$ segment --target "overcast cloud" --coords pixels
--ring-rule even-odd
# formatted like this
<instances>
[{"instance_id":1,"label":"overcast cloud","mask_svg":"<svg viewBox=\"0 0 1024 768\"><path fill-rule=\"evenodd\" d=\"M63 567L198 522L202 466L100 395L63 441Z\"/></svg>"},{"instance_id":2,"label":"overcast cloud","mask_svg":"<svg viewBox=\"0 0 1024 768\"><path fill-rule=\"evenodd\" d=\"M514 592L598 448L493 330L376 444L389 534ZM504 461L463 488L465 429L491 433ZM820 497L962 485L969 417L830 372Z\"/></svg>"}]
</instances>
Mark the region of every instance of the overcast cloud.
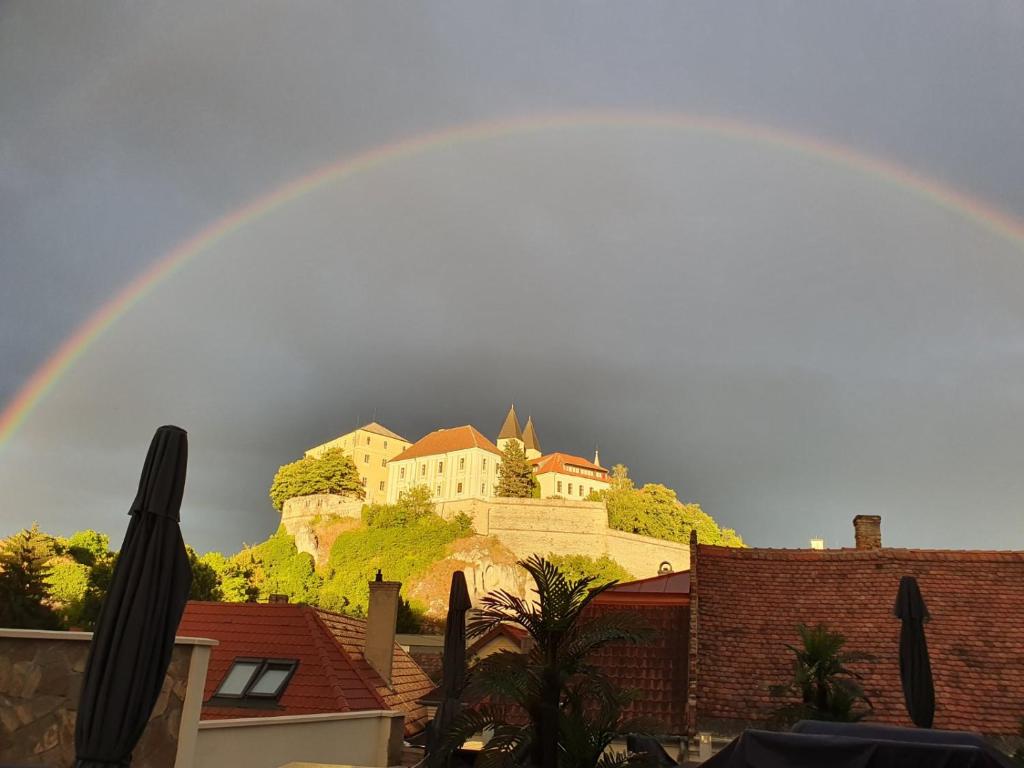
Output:
<instances>
[{"instance_id":1,"label":"overcast cloud","mask_svg":"<svg viewBox=\"0 0 1024 768\"><path fill-rule=\"evenodd\" d=\"M199 549L231 549L266 536L277 523L265 493L277 465L371 417L414 440L435 427L472 423L494 438L509 402L536 420L543 447L627 463L639 481L665 482L758 545L803 547L812 535L849 545L854 513L882 513L885 541L898 546L1024 548L1021 455L1024 414L1024 250L1020 244L908 191L771 145L646 126L583 125L446 146L384 165L314 192L228 237L149 294L82 356L0 452L2 535L37 520L56 533L97 526L119 539L149 438L159 423L176 422L190 431L192 457L183 520L186 538ZM192 5L9 2L0 6L0 401L10 400L69 332L176 244L246 202L320 166L382 144L473 121L609 108L727 116L809 134L897 162L1024 218L1024 13L1017 2L871 4L574 4L220 3Z\"/></svg>"}]
</instances>

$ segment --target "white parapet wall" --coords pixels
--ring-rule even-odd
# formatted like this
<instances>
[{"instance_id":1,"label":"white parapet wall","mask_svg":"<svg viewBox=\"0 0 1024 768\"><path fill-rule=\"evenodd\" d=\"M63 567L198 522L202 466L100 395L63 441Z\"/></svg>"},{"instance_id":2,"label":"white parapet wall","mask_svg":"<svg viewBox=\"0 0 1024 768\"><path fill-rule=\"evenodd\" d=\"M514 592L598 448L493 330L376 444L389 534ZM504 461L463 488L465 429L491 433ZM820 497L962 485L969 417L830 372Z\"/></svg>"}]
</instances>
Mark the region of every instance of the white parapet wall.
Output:
<instances>
[{"instance_id":1,"label":"white parapet wall","mask_svg":"<svg viewBox=\"0 0 1024 768\"><path fill-rule=\"evenodd\" d=\"M200 721L194 763L195 768L224 768L228 766L244 766L248 768L277 768L289 763L313 763L335 765L355 765L376 768L399 765L401 761L404 717L401 713L383 710L325 714L210 720Z\"/></svg>"}]
</instances>

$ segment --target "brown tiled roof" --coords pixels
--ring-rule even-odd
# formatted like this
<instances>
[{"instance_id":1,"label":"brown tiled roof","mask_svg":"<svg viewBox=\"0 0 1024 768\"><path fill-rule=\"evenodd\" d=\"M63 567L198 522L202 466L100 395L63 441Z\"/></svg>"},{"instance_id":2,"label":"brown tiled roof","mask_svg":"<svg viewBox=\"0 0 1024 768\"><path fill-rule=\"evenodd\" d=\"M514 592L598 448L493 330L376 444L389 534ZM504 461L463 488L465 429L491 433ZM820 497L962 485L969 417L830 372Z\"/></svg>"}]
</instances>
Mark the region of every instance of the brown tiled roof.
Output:
<instances>
[{"instance_id":1,"label":"brown tiled roof","mask_svg":"<svg viewBox=\"0 0 1024 768\"><path fill-rule=\"evenodd\" d=\"M655 734L679 736L685 733L685 720L688 628L689 622L689 605L673 602L624 605L609 601L594 602L587 610L589 615L626 611L632 614L650 630L651 636L640 644L614 643L599 649L589 659L621 688L630 690L637 696L626 711L628 717L646 720Z\"/></svg>"},{"instance_id":2,"label":"brown tiled roof","mask_svg":"<svg viewBox=\"0 0 1024 768\"><path fill-rule=\"evenodd\" d=\"M690 576L688 571L678 571L637 580L619 583L611 587L595 599L599 601L615 596L629 597L639 599L639 595L661 595L677 597L681 600L685 600L688 605L690 586Z\"/></svg>"},{"instance_id":3,"label":"brown tiled roof","mask_svg":"<svg viewBox=\"0 0 1024 768\"><path fill-rule=\"evenodd\" d=\"M501 453L496 446L474 427L470 425L437 430L428 434L391 460L396 461L427 456L444 454L449 452L468 449L476 447L491 452L500 456Z\"/></svg>"},{"instance_id":4,"label":"brown tiled roof","mask_svg":"<svg viewBox=\"0 0 1024 768\"><path fill-rule=\"evenodd\" d=\"M298 604L219 603L189 601L178 629L178 635L212 638L219 642L212 649L204 691L204 702L210 700L237 657L295 659L299 663L275 710L203 705L201 719L243 718L385 709L399 710L405 713L405 734L417 733L425 724L426 712L416 701L433 684L399 646L395 646L392 687L388 688L364 658L362 651L365 622Z\"/></svg>"},{"instance_id":5,"label":"brown tiled roof","mask_svg":"<svg viewBox=\"0 0 1024 768\"><path fill-rule=\"evenodd\" d=\"M607 481L607 470L581 457L559 452L555 452L547 455L539 457L530 461L536 468L535 473L539 475L550 472L556 472L568 474L579 474L574 472L572 468L579 468L588 469L599 473L599 477L593 479Z\"/></svg>"},{"instance_id":6,"label":"brown tiled roof","mask_svg":"<svg viewBox=\"0 0 1024 768\"><path fill-rule=\"evenodd\" d=\"M376 694L384 701L388 708L405 712L405 734L417 733L427 724L426 710L418 701L435 686L428 676L401 647L395 643L393 657L391 686L389 687L368 662L363 654L366 626L365 621L343 616L320 609L315 609L321 620L344 650L355 666L371 684Z\"/></svg>"},{"instance_id":7,"label":"brown tiled roof","mask_svg":"<svg viewBox=\"0 0 1024 768\"><path fill-rule=\"evenodd\" d=\"M847 637L847 649L873 654L877 661L854 665L874 706L873 720L908 726L898 668L899 621L891 614L901 575L916 576L932 619L925 628L935 686L935 728L974 730L989 734L1017 734L1024 707L1024 579L1024 552L942 551L886 549L864 550L777 550L726 548L698 545L691 566L696 645L696 728L714 720L763 721L778 703L768 698L768 686L790 680L793 662L785 644L798 642L796 625L824 622Z\"/></svg>"},{"instance_id":8,"label":"brown tiled roof","mask_svg":"<svg viewBox=\"0 0 1024 768\"><path fill-rule=\"evenodd\" d=\"M498 625L483 635L475 639L467 648L467 656L471 658L475 655L483 648L499 636L504 636L522 648L523 641L527 638L528 632L522 627L512 624L503 623Z\"/></svg>"},{"instance_id":9,"label":"brown tiled roof","mask_svg":"<svg viewBox=\"0 0 1024 768\"><path fill-rule=\"evenodd\" d=\"M535 427L532 421L532 417L528 417L523 436L524 447L527 449L533 449L539 452L541 451L538 436L537 438Z\"/></svg>"},{"instance_id":10,"label":"brown tiled roof","mask_svg":"<svg viewBox=\"0 0 1024 768\"><path fill-rule=\"evenodd\" d=\"M509 411L498 434L498 439L515 438L522 440L522 434L518 420L513 405Z\"/></svg>"},{"instance_id":11,"label":"brown tiled roof","mask_svg":"<svg viewBox=\"0 0 1024 768\"><path fill-rule=\"evenodd\" d=\"M393 438L402 442L408 443L410 441L376 422L371 422L359 428L362 430L386 437Z\"/></svg>"}]
</instances>

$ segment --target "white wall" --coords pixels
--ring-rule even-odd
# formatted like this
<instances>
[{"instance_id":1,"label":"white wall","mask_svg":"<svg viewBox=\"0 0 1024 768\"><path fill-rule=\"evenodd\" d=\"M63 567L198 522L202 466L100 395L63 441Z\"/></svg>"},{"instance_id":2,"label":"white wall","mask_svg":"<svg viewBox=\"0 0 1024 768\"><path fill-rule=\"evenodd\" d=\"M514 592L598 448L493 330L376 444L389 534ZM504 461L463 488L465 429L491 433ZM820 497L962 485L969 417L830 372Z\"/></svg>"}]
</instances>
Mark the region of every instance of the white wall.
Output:
<instances>
[{"instance_id":1,"label":"white wall","mask_svg":"<svg viewBox=\"0 0 1024 768\"><path fill-rule=\"evenodd\" d=\"M401 714L388 711L366 711L360 712L204 721L200 722L193 768L227 768L231 766L250 768L276 768L290 762L302 762L366 766L377 768L400 764L404 718Z\"/></svg>"}]
</instances>

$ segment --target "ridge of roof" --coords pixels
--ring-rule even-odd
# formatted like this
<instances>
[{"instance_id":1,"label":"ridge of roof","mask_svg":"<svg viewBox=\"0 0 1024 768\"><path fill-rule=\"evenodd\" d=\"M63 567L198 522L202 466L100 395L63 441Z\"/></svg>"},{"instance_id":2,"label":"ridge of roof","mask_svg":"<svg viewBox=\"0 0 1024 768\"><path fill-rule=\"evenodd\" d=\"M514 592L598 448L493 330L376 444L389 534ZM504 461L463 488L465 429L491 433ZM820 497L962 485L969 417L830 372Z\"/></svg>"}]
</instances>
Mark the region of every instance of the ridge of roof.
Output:
<instances>
[{"instance_id":1,"label":"ridge of roof","mask_svg":"<svg viewBox=\"0 0 1024 768\"><path fill-rule=\"evenodd\" d=\"M508 413L499 432L497 440L515 438L521 440L523 436L513 404Z\"/></svg>"},{"instance_id":2,"label":"ridge of roof","mask_svg":"<svg viewBox=\"0 0 1024 768\"><path fill-rule=\"evenodd\" d=\"M389 437L408 443L412 442L375 421L372 421L357 429L380 435L385 437Z\"/></svg>"},{"instance_id":3,"label":"ridge of roof","mask_svg":"<svg viewBox=\"0 0 1024 768\"><path fill-rule=\"evenodd\" d=\"M335 647L347 660L355 673L377 701L382 709L390 709L377 689L377 685L367 679L360 668L350 657L349 651L343 647L338 639L323 620L320 614L323 609L310 606L303 606L308 608L307 616L311 617L318 627L330 637Z\"/></svg>"},{"instance_id":4,"label":"ridge of roof","mask_svg":"<svg viewBox=\"0 0 1024 768\"><path fill-rule=\"evenodd\" d=\"M468 424L456 427L437 429L423 437L390 460L391 462L434 455L439 455L453 451L477 448L488 451L497 455L501 455L501 451L485 436L473 426Z\"/></svg>"},{"instance_id":5,"label":"ridge of roof","mask_svg":"<svg viewBox=\"0 0 1024 768\"><path fill-rule=\"evenodd\" d=\"M533 459L528 462L537 466L537 475L552 471L557 471L565 465L573 466L597 471L605 475L609 474L607 469L594 464L585 458L562 452L555 452Z\"/></svg>"},{"instance_id":6,"label":"ridge of roof","mask_svg":"<svg viewBox=\"0 0 1024 768\"><path fill-rule=\"evenodd\" d=\"M801 548L767 548L729 547L707 544L698 544L698 556L772 561L868 560L945 561L975 561L1024 562L1024 550L979 550L921 549L886 547L870 549L859 549L851 547L818 550Z\"/></svg>"}]
</instances>

